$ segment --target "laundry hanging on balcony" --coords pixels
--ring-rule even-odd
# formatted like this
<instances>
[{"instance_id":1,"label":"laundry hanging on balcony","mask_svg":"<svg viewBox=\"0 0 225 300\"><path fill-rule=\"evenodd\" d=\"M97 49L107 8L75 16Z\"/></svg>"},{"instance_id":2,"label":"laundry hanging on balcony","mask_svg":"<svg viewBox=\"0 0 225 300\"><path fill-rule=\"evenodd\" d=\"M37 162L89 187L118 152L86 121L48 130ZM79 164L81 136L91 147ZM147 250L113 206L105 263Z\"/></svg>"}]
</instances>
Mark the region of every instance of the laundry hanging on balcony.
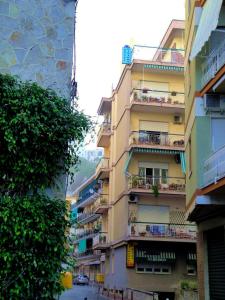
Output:
<instances>
[{"instance_id":1,"label":"laundry hanging on balcony","mask_svg":"<svg viewBox=\"0 0 225 300\"><path fill-rule=\"evenodd\" d=\"M201 17L197 31L190 56L190 60L194 59L200 52L203 47L210 37L213 30L214 31L217 27L220 13L223 1L224 0L207 0L203 8L203 9Z\"/></svg>"}]
</instances>

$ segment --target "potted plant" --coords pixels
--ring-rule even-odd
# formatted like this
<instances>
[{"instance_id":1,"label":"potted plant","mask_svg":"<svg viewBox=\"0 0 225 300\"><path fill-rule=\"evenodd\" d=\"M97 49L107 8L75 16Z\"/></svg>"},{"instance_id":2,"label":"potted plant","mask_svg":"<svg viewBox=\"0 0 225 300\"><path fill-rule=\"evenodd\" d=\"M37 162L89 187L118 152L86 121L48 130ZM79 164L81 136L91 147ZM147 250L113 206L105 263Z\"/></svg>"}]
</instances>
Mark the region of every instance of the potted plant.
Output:
<instances>
[{"instance_id":1,"label":"potted plant","mask_svg":"<svg viewBox=\"0 0 225 300\"><path fill-rule=\"evenodd\" d=\"M143 102L147 102L148 101L148 97L146 96L142 96L142 98Z\"/></svg>"},{"instance_id":2,"label":"potted plant","mask_svg":"<svg viewBox=\"0 0 225 300\"><path fill-rule=\"evenodd\" d=\"M182 280L180 283L181 294L183 297L183 299L193 299L193 300L198 298L197 291L197 282L193 280Z\"/></svg>"},{"instance_id":3,"label":"potted plant","mask_svg":"<svg viewBox=\"0 0 225 300\"><path fill-rule=\"evenodd\" d=\"M142 237L146 236L146 231L141 231L140 230L139 235Z\"/></svg>"},{"instance_id":4,"label":"potted plant","mask_svg":"<svg viewBox=\"0 0 225 300\"><path fill-rule=\"evenodd\" d=\"M133 97L134 101L137 101L138 100L138 96L137 92L134 92Z\"/></svg>"},{"instance_id":5,"label":"potted plant","mask_svg":"<svg viewBox=\"0 0 225 300\"><path fill-rule=\"evenodd\" d=\"M132 188L138 187L138 176L133 176L132 179Z\"/></svg>"},{"instance_id":6,"label":"potted plant","mask_svg":"<svg viewBox=\"0 0 225 300\"><path fill-rule=\"evenodd\" d=\"M158 197L159 195L159 191L157 183L156 185L152 185L152 190L155 197Z\"/></svg>"}]
</instances>

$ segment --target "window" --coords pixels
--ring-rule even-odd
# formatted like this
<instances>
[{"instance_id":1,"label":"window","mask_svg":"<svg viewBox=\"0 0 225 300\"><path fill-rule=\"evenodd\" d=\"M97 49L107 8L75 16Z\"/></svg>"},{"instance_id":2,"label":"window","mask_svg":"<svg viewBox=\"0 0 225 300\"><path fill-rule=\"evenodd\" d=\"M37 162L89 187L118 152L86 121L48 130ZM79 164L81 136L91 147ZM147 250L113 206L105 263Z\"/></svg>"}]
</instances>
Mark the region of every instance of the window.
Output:
<instances>
[{"instance_id":1,"label":"window","mask_svg":"<svg viewBox=\"0 0 225 300\"><path fill-rule=\"evenodd\" d=\"M196 264L187 264L187 274L190 275L196 275Z\"/></svg>"},{"instance_id":2,"label":"window","mask_svg":"<svg viewBox=\"0 0 225 300\"><path fill-rule=\"evenodd\" d=\"M136 273L143 273L160 274L170 274L172 273L171 269L171 265L167 264L160 264L156 263L158 264L151 264L147 265L137 264L136 267Z\"/></svg>"},{"instance_id":3,"label":"window","mask_svg":"<svg viewBox=\"0 0 225 300\"><path fill-rule=\"evenodd\" d=\"M166 169L155 168L153 167L151 168L139 167L139 176L145 178L147 184L155 185L160 184L166 184L168 180L168 169L164 168Z\"/></svg>"},{"instance_id":4,"label":"window","mask_svg":"<svg viewBox=\"0 0 225 300\"><path fill-rule=\"evenodd\" d=\"M169 207L168 206L156 205L147 205L139 204L138 207L138 221L140 222L149 223L147 222L156 223L169 223L170 217ZM143 229L145 228L146 230L146 224L143 224ZM140 228L142 227L140 223Z\"/></svg>"}]
</instances>

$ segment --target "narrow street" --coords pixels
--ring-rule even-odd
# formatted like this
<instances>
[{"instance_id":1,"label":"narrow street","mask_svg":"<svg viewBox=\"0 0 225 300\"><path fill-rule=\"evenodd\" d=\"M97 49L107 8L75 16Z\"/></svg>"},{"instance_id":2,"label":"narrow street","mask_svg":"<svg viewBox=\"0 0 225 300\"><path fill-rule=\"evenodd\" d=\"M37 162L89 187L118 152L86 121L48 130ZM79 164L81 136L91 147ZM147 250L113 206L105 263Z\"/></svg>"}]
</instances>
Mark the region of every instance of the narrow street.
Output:
<instances>
[{"instance_id":1,"label":"narrow street","mask_svg":"<svg viewBox=\"0 0 225 300\"><path fill-rule=\"evenodd\" d=\"M64 292L59 299L62 300L102 300L108 299L104 297L99 295L97 292L97 288L96 287L88 286L84 286L74 285L74 287ZM88 299L85 299L86 298Z\"/></svg>"}]
</instances>

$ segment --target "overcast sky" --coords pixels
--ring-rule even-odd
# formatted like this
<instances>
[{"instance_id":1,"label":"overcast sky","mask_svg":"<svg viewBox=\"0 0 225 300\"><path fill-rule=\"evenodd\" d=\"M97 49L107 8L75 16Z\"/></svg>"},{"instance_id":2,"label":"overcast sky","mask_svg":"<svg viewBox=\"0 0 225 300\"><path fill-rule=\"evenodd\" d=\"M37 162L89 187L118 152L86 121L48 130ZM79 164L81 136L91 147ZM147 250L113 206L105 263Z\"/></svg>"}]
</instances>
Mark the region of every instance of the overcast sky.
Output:
<instances>
[{"instance_id":1,"label":"overcast sky","mask_svg":"<svg viewBox=\"0 0 225 300\"><path fill-rule=\"evenodd\" d=\"M184 19L184 0L79 0L77 10L76 43L77 68L76 79L78 83L79 105L86 113L92 116L96 115L97 109L102 96L111 96L112 86L115 87L122 69L121 61L123 45L132 43L153 46L158 46L164 34L172 19Z\"/></svg>"}]
</instances>

